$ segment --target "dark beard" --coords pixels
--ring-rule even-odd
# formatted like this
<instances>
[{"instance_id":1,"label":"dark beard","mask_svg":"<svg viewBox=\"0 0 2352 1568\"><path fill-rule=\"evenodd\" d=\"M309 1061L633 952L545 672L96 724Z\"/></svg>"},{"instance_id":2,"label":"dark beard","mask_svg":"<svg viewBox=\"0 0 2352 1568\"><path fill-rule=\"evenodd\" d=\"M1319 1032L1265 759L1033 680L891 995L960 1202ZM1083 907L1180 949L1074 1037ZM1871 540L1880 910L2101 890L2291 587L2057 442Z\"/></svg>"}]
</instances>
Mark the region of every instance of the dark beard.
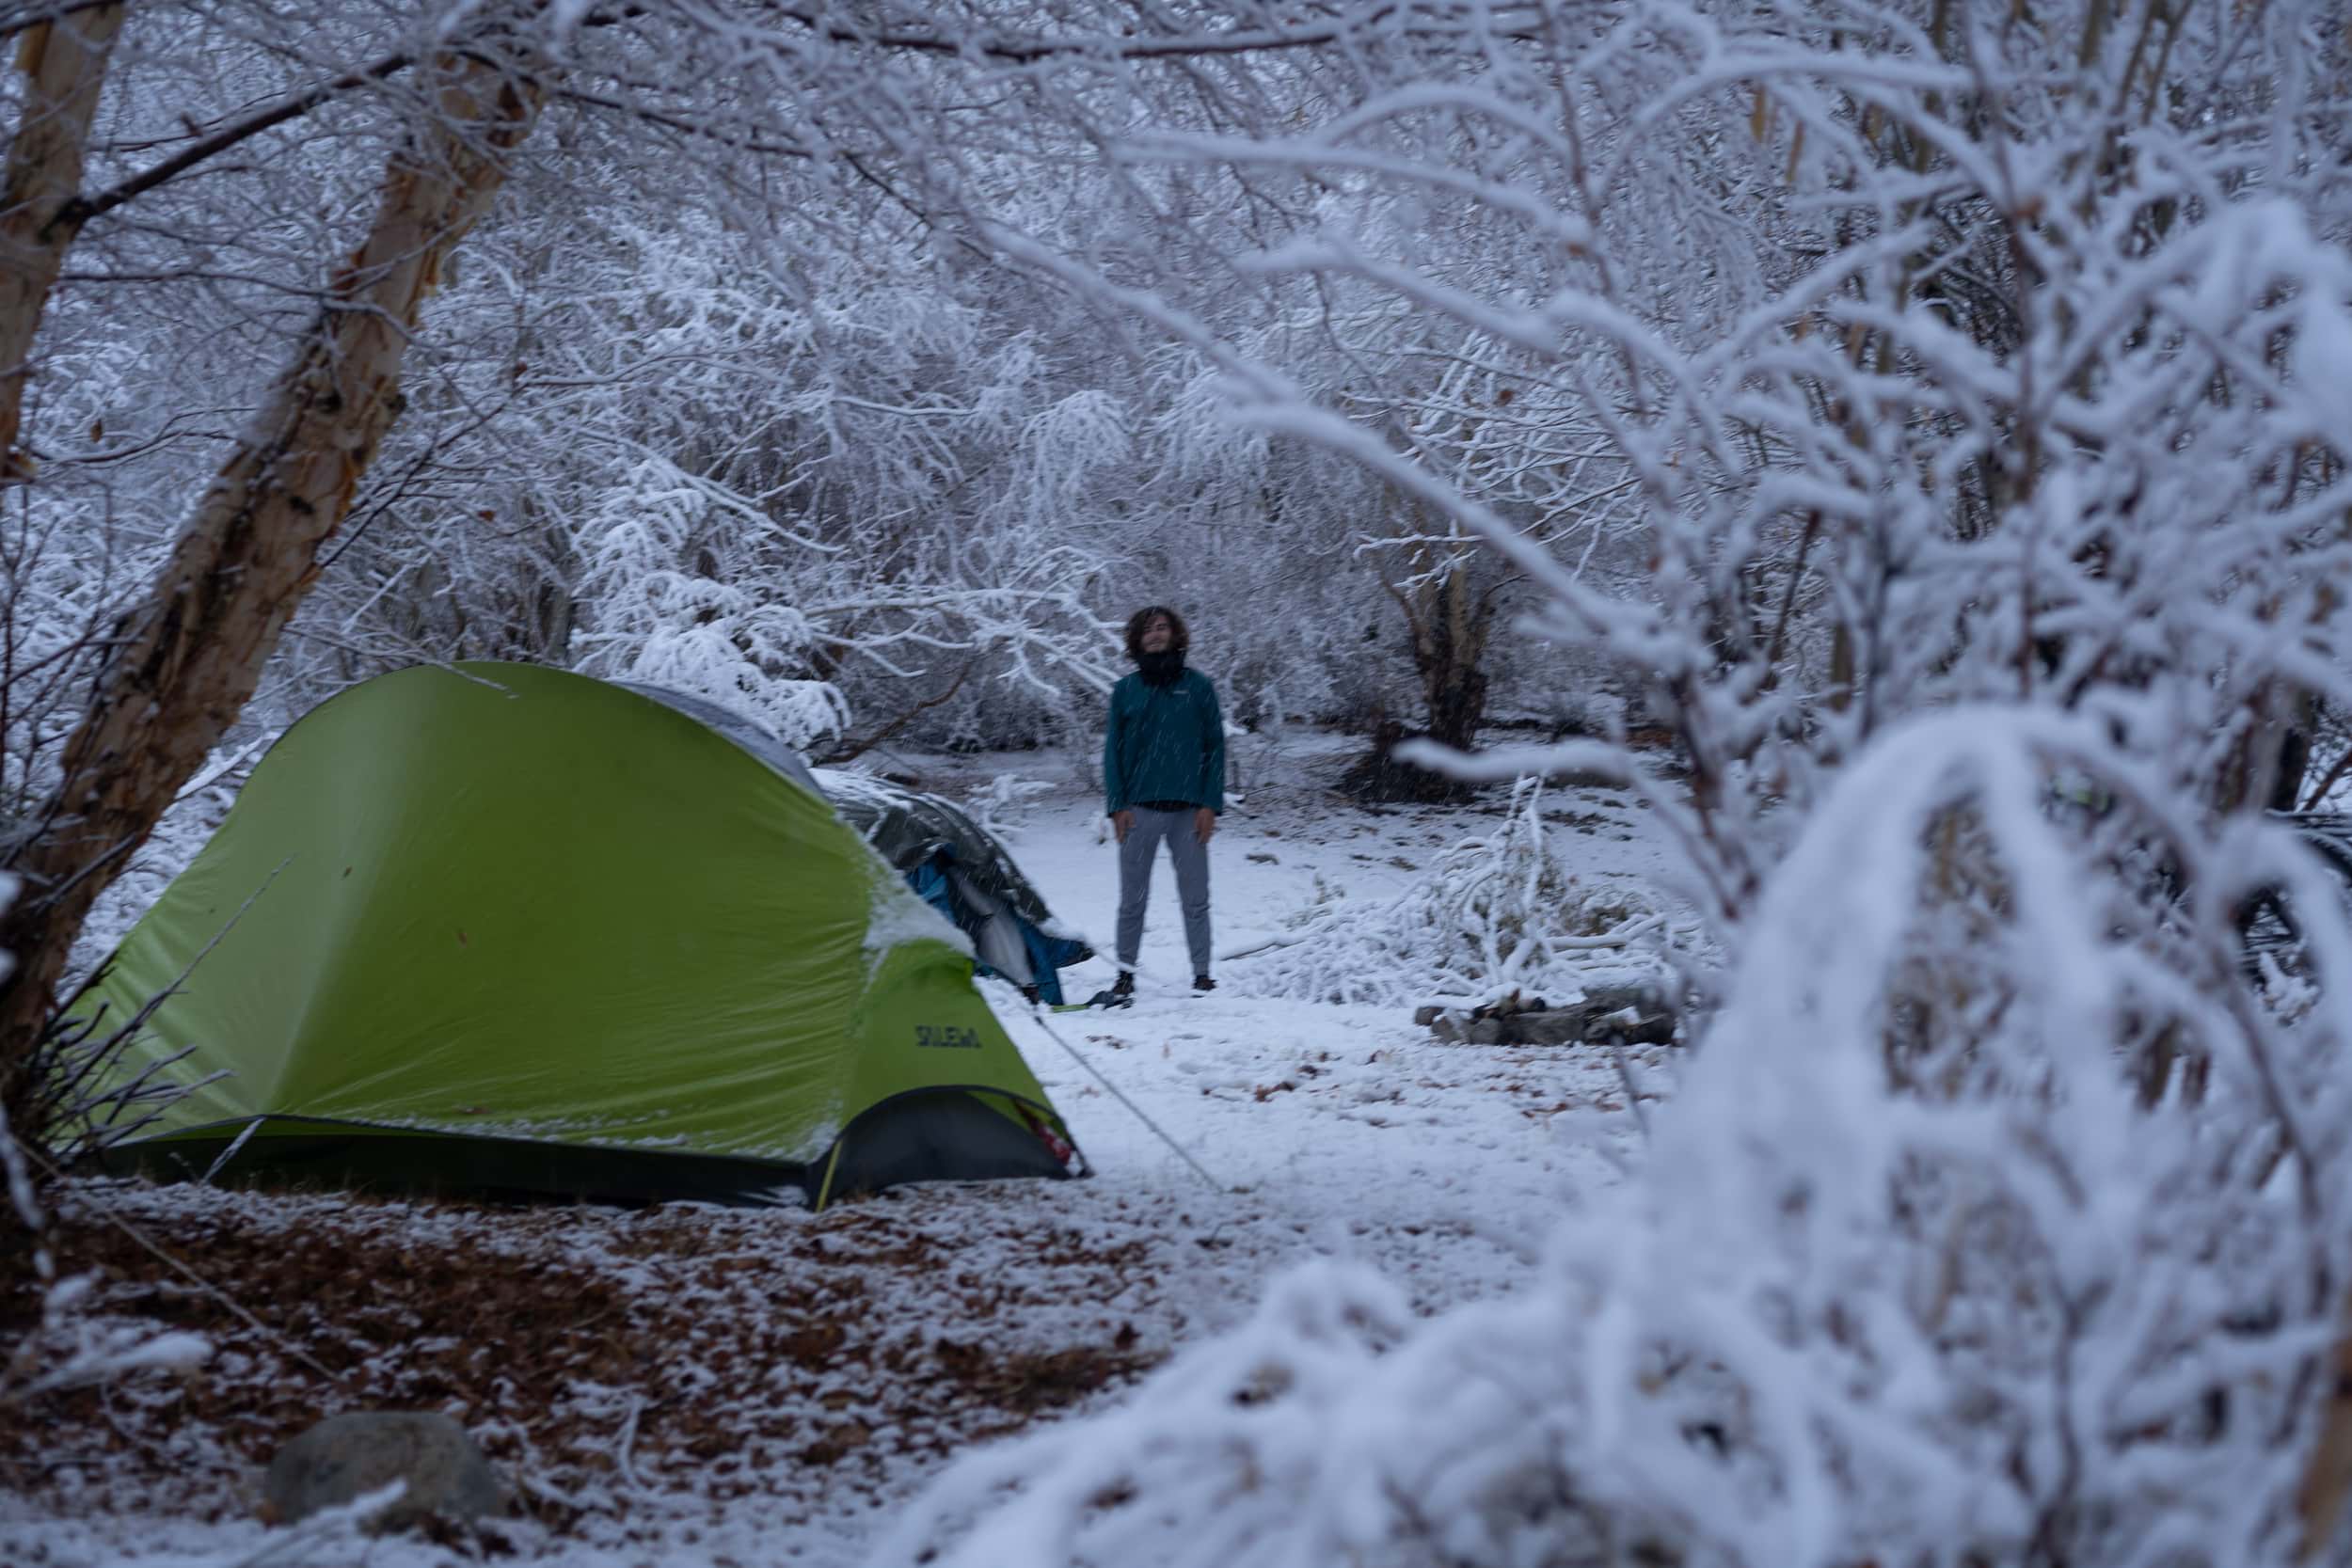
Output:
<instances>
[{"instance_id":1,"label":"dark beard","mask_svg":"<svg viewBox=\"0 0 2352 1568\"><path fill-rule=\"evenodd\" d=\"M1138 671L1147 685L1157 687L1171 686L1179 680L1184 670L1184 656L1181 651L1169 650L1157 653L1144 652L1137 655Z\"/></svg>"}]
</instances>

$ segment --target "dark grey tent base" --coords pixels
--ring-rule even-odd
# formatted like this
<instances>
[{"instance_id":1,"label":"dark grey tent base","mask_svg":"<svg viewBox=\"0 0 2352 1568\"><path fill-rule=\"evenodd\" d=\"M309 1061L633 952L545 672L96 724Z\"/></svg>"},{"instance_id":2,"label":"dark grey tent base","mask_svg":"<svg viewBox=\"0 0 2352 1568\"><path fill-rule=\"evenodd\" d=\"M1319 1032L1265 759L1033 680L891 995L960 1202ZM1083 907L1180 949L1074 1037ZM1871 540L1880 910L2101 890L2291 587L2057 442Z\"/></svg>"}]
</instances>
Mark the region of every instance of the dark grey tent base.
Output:
<instances>
[{"instance_id":1,"label":"dark grey tent base","mask_svg":"<svg viewBox=\"0 0 2352 1568\"><path fill-rule=\"evenodd\" d=\"M387 1194L512 1200L564 1199L626 1204L685 1200L743 1205L797 1205L808 1194L811 1172L803 1165L699 1155L594 1148L426 1132L394 1134L337 1131L334 1123L308 1122L303 1132L275 1132L251 1138L212 1179L224 1185L362 1190ZM219 1135L200 1134L134 1143L104 1151L98 1164L108 1174L143 1176L162 1181L200 1179L232 1145L244 1124Z\"/></svg>"},{"instance_id":2,"label":"dark grey tent base","mask_svg":"<svg viewBox=\"0 0 2352 1568\"><path fill-rule=\"evenodd\" d=\"M923 1090L893 1097L871 1107L842 1132L831 1180L830 1199L917 1180L1067 1177L1070 1173L1035 1132L966 1093ZM822 1193L821 1170L809 1186L813 1196Z\"/></svg>"},{"instance_id":3,"label":"dark grey tent base","mask_svg":"<svg viewBox=\"0 0 2352 1568\"><path fill-rule=\"evenodd\" d=\"M274 1117L212 1176L226 1185L351 1189L393 1194L512 1201L570 1200L628 1205L686 1200L755 1207L816 1204L829 1165L834 1167L830 1201L910 1181L1069 1176L1058 1159L1027 1129L960 1091L922 1091L874 1105L846 1130L834 1157L808 1164L697 1153L591 1147L421 1131L378 1132L313 1118ZM137 1141L106 1150L96 1161L103 1172L168 1181L202 1179L250 1124L237 1121L170 1138Z\"/></svg>"}]
</instances>

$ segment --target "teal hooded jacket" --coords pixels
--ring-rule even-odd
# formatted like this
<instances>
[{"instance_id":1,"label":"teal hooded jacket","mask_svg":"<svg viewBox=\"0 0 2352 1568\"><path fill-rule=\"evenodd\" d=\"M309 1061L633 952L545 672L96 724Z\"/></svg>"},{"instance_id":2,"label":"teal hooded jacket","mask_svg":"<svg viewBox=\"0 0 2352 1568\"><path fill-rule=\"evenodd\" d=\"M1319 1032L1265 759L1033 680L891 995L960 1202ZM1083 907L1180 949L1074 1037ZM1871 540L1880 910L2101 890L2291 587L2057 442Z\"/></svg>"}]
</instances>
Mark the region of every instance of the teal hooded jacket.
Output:
<instances>
[{"instance_id":1,"label":"teal hooded jacket","mask_svg":"<svg viewBox=\"0 0 2352 1568\"><path fill-rule=\"evenodd\" d=\"M1148 801L1179 801L1222 813L1225 764L1223 722L1214 687L1207 677L1189 668L1168 686L1152 686L1137 673L1125 675L1112 688L1103 765L1107 815Z\"/></svg>"}]
</instances>

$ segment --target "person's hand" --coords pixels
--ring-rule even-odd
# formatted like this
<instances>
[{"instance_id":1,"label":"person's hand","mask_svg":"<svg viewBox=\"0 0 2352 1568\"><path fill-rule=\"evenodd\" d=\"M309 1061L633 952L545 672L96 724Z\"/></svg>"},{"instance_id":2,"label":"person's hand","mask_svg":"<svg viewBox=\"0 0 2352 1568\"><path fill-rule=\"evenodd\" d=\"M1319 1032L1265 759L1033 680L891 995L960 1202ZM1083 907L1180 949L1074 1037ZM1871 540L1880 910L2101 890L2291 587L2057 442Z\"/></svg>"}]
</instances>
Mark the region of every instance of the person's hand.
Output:
<instances>
[{"instance_id":1,"label":"person's hand","mask_svg":"<svg viewBox=\"0 0 2352 1568\"><path fill-rule=\"evenodd\" d=\"M1121 847L1125 843L1134 825L1135 817L1132 810L1121 810L1111 814L1111 820L1116 840Z\"/></svg>"},{"instance_id":2,"label":"person's hand","mask_svg":"<svg viewBox=\"0 0 2352 1568\"><path fill-rule=\"evenodd\" d=\"M1204 806L1195 809L1194 829L1198 842L1205 847L1216 832L1217 820L1216 814L1210 808Z\"/></svg>"}]
</instances>

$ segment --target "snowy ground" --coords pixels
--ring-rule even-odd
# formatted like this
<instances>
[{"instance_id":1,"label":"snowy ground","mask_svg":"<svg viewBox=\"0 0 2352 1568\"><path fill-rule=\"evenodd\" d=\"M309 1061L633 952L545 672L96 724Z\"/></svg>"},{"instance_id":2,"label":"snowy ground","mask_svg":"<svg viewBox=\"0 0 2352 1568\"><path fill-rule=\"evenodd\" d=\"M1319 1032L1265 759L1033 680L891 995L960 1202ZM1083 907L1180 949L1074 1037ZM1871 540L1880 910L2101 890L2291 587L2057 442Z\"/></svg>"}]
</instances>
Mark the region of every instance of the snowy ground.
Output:
<instances>
[{"instance_id":1,"label":"snowy ground","mask_svg":"<svg viewBox=\"0 0 2352 1568\"><path fill-rule=\"evenodd\" d=\"M1611 1180L1607 1143L1631 1134L1617 1065L1587 1052L1439 1045L1399 1010L1253 999L1246 959L1226 967L1216 994L1194 997L1164 860L1133 1009L1030 1018L1008 991L991 994L1099 1172L1092 1181L905 1191L822 1215L700 1209L518 1211L89 1185L69 1195L68 1209L91 1236L118 1212L251 1309L257 1327L158 1270L114 1262L112 1307L204 1328L223 1354L186 1383L149 1373L44 1417L0 1453L0 1564L238 1563L286 1537L252 1520L261 1461L283 1433L341 1408L437 1407L460 1416L523 1486L536 1515L505 1533L527 1560L588 1564L853 1563L899 1499L969 1443L1112 1400L1173 1347L1238 1320L1270 1272L1318 1255L1359 1258L1402 1281L1425 1311L1510 1289L1565 1191ZM1323 888L1367 903L1403 890L1444 846L1491 821L1476 809L1363 811L1324 789L1342 743L1309 737L1243 760L1260 775L1217 838L1212 873L1220 953L1263 942ZM1050 790L1008 789L998 829L1062 920L1108 945L1116 895L1113 851L1066 763L1034 756L917 760L926 786L969 800L996 777L1041 780ZM1661 861L1645 811L1597 789L1557 802L1581 874L1652 881ZM457 1548L411 1540L308 1547L302 1560L410 1567L452 1559ZM1081 1053L1216 1176L1212 1188L1107 1091L1071 1053ZM1631 1063L1644 1092L1664 1085L1672 1064L1653 1048ZM1077 997L1110 981L1098 959L1064 974Z\"/></svg>"}]
</instances>

